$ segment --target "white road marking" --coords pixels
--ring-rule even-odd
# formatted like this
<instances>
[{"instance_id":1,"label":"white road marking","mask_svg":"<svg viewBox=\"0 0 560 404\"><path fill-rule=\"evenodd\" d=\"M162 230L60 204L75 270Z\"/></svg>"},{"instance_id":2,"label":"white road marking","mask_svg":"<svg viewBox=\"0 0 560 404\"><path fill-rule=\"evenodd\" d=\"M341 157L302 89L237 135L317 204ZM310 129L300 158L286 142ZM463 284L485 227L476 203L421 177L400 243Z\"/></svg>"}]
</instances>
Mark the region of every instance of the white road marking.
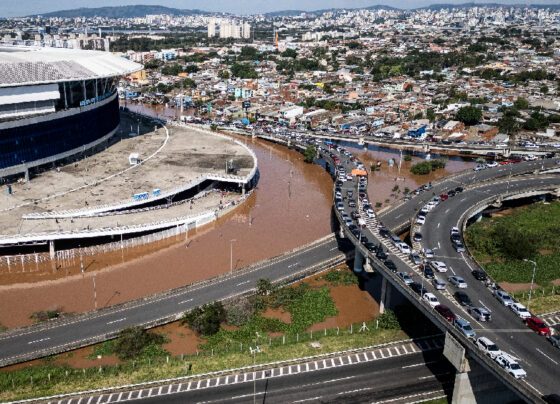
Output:
<instances>
[{"instance_id":1,"label":"white road marking","mask_svg":"<svg viewBox=\"0 0 560 404\"><path fill-rule=\"evenodd\" d=\"M544 356L551 361L556 365L559 365L557 364L559 363L554 360L549 356L543 352L538 348L535 349Z\"/></svg>"},{"instance_id":2,"label":"white road marking","mask_svg":"<svg viewBox=\"0 0 560 404\"><path fill-rule=\"evenodd\" d=\"M105 324L112 324L124 321L126 320L126 317L119 319L108 322Z\"/></svg>"},{"instance_id":3,"label":"white road marking","mask_svg":"<svg viewBox=\"0 0 560 404\"><path fill-rule=\"evenodd\" d=\"M330 251L338 250L340 248L338 247L334 247L329 250Z\"/></svg>"},{"instance_id":4,"label":"white road marking","mask_svg":"<svg viewBox=\"0 0 560 404\"><path fill-rule=\"evenodd\" d=\"M544 395L532 385L524 379L522 379L522 383L523 382L533 389L534 390L540 395L538 396L540 396Z\"/></svg>"},{"instance_id":5,"label":"white road marking","mask_svg":"<svg viewBox=\"0 0 560 404\"><path fill-rule=\"evenodd\" d=\"M415 367L422 366L434 363L437 363L437 361L430 361L428 362L423 362L415 364L410 365L402 366L402 369Z\"/></svg>"},{"instance_id":6,"label":"white road marking","mask_svg":"<svg viewBox=\"0 0 560 404\"><path fill-rule=\"evenodd\" d=\"M50 339L50 337L45 337L47 338L44 338L28 342L28 344L33 344L45 341Z\"/></svg>"},{"instance_id":7,"label":"white road marking","mask_svg":"<svg viewBox=\"0 0 560 404\"><path fill-rule=\"evenodd\" d=\"M456 275L456 274L452 267L449 266L449 268L448 266L449 270L454 274L452 275Z\"/></svg>"},{"instance_id":8,"label":"white road marking","mask_svg":"<svg viewBox=\"0 0 560 404\"><path fill-rule=\"evenodd\" d=\"M193 301L192 297L191 299L189 299L178 302L178 304L182 304Z\"/></svg>"},{"instance_id":9,"label":"white road marking","mask_svg":"<svg viewBox=\"0 0 560 404\"><path fill-rule=\"evenodd\" d=\"M236 286L240 286L246 284L250 282L250 280L248 280L237 284Z\"/></svg>"},{"instance_id":10,"label":"white road marking","mask_svg":"<svg viewBox=\"0 0 560 404\"><path fill-rule=\"evenodd\" d=\"M437 228L439 228L441 223L438 223Z\"/></svg>"},{"instance_id":11,"label":"white road marking","mask_svg":"<svg viewBox=\"0 0 560 404\"><path fill-rule=\"evenodd\" d=\"M293 401L293 403L299 403L309 401L314 401L318 400L323 396L319 396L311 398L301 400Z\"/></svg>"},{"instance_id":12,"label":"white road marking","mask_svg":"<svg viewBox=\"0 0 560 404\"><path fill-rule=\"evenodd\" d=\"M441 246L439 240L438 243L438 249L441 249Z\"/></svg>"},{"instance_id":13,"label":"white road marking","mask_svg":"<svg viewBox=\"0 0 560 404\"><path fill-rule=\"evenodd\" d=\"M297 262L296 263L288 265L288 268L291 268L300 264Z\"/></svg>"},{"instance_id":14,"label":"white road marking","mask_svg":"<svg viewBox=\"0 0 560 404\"><path fill-rule=\"evenodd\" d=\"M422 398L430 394L440 394L445 392L442 390L435 390L437 391L419 393L407 396L390 399L382 401L374 402L371 404L382 404L394 402L403 402L414 403L408 399L412 398L421 397L423 397ZM446 397L447 396L443 395L442 396L432 397L429 398L435 400L441 398ZM415 401L418 402L423 402L426 400L422 400L420 401Z\"/></svg>"}]
</instances>

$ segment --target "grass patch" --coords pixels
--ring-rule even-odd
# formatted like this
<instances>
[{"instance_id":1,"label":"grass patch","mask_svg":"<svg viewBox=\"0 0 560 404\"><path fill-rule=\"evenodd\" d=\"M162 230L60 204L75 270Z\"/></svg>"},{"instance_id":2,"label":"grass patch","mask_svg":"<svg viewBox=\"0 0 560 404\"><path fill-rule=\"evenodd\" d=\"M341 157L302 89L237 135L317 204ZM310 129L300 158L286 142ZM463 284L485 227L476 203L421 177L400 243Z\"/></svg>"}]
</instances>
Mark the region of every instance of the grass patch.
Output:
<instances>
[{"instance_id":1,"label":"grass patch","mask_svg":"<svg viewBox=\"0 0 560 404\"><path fill-rule=\"evenodd\" d=\"M560 310L560 294L556 290L557 286L552 294L548 287L542 290L541 289L533 290L530 305L530 311L538 315L541 314L553 311ZM527 306L529 291L524 291L522 292L515 292L513 295L519 302ZM543 296L543 290L546 292Z\"/></svg>"},{"instance_id":2,"label":"grass patch","mask_svg":"<svg viewBox=\"0 0 560 404\"><path fill-rule=\"evenodd\" d=\"M466 231L465 238L471 252L489 274L498 282L527 283L531 281L533 270L533 265L521 259L528 258L538 263L534 281L541 286L547 286L549 282L560 277L558 269L560 265L560 203L554 202L549 204L533 204L528 206L517 208L510 214L498 217L484 218L479 222L472 224ZM538 253L547 250L546 254Z\"/></svg>"},{"instance_id":3,"label":"grass patch","mask_svg":"<svg viewBox=\"0 0 560 404\"><path fill-rule=\"evenodd\" d=\"M245 345L243 350L215 351L213 356L208 352L181 357L157 358L150 360L142 359L115 366L94 367L87 369L72 369L66 366L57 366L49 365L29 367L10 372L0 373L0 401L10 401L100 388L182 376L185 376L185 361L190 365L189 375L253 365L253 358ZM265 363L379 344L408 338L406 334L399 330L391 330L375 329L375 324L368 323L369 331L357 332L361 323L353 328L353 333L348 329L333 330L327 330L325 337L324 332L313 333L312 341L320 340L321 345L319 349L311 347L309 342L311 338L309 333L299 335L299 341L293 336L286 337L284 345L281 338L270 340L270 344L264 341L260 346L261 352L255 356L256 363Z\"/></svg>"},{"instance_id":4,"label":"grass patch","mask_svg":"<svg viewBox=\"0 0 560 404\"><path fill-rule=\"evenodd\" d=\"M332 286L345 286L358 285L359 281L356 275L347 267L340 269L331 269L324 275L320 278L328 282Z\"/></svg>"}]
</instances>

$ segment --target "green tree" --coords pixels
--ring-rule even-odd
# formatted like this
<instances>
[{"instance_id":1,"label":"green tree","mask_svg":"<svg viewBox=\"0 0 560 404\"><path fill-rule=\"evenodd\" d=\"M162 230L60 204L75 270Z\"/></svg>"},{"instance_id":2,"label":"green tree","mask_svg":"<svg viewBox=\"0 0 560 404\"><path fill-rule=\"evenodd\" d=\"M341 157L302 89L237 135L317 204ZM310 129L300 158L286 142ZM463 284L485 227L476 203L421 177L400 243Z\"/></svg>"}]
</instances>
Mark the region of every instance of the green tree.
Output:
<instances>
[{"instance_id":1,"label":"green tree","mask_svg":"<svg viewBox=\"0 0 560 404\"><path fill-rule=\"evenodd\" d=\"M508 134L514 134L518 131L520 126L515 116L509 115L504 115L503 117L498 120L498 125L500 132Z\"/></svg>"},{"instance_id":2,"label":"green tree","mask_svg":"<svg viewBox=\"0 0 560 404\"><path fill-rule=\"evenodd\" d=\"M160 344L164 342L164 338L162 335L153 333L148 334L141 326L134 326L123 329L120 333L113 346L113 352L122 360L126 360L135 358L141 355L145 349L147 347L151 344Z\"/></svg>"},{"instance_id":3,"label":"green tree","mask_svg":"<svg viewBox=\"0 0 560 404\"><path fill-rule=\"evenodd\" d=\"M245 63L234 63L231 67L231 71L233 75L233 76L238 77L242 79L254 79L258 78L258 75L254 68L249 64Z\"/></svg>"},{"instance_id":4,"label":"green tree","mask_svg":"<svg viewBox=\"0 0 560 404\"><path fill-rule=\"evenodd\" d=\"M312 145L311 145L307 147L304 153L304 161L307 163L313 163L316 157L316 148Z\"/></svg>"},{"instance_id":5,"label":"green tree","mask_svg":"<svg viewBox=\"0 0 560 404\"><path fill-rule=\"evenodd\" d=\"M175 64L166 66L162 68L161 72L165 75L171 75L176 76L183 71L182 66L176 63Z\"/></svg>"},{"instance_id":6,"label":"green tree","mask_svg":"<svg viewBox=\"0 0 560 404\"><path fill-rule=\"evenodd\" d=\"M281 55L281 56L286 57L294 58L294 60L297 56L297 52L295 49L287 48Z\"/></svg>"},{"instance_id":7,"label":"green tree","mask_svg":"<svg viewBox=\"0 0 560 404\"><path fill-rule=\"evenodd\" d=\"M228 71L227 70L223 70L221 73L220 78L226 80L224 79L229 79L230 77L230 75Z\"/></svg>"},{"instance_id":8,"label":"green tree","mask_svg":"<svg viewBox=\"0 0 560 404\"><path fill-rule=\"evenodd\" d=\"M456 115L456 119L465 124L470 126L479 123L482 117L482 112L480 109L473 106L466 106L459 109Z\"/></svg>"},{"instance_id":9,"label":"green tree","mask_svg":"<svg viewBox=\"0 0 560 404\"><path fill-rule=\"evenodd\" d=\"M518 260L531 258L537 255L538 242L530 233L523 231L518 228L509 226L501 225L503 226L497 226L495 233L498 237L497 241L498 247L506 258L513 259L518 259Z\"/></svg>"},{"instance_id":10,"label":"green tree","mask_svg":"<svg viewBox=\"0 0 560 404\"><path fill-rule=\"evenodd\" d=\"M220 330L220 323L226 320L226 312L221 302L215 302L213 303L206 304L201 307L196 307L188 313L185 313L182 319L182 323L186 323L196 333L200 335L214 335Z\"/></svg>"},{"instance_id":11,"label":"green tree","mask_svg":"<svg viewBox=\"0 0 560 404\"><path fill-rule=\"evenodd\" d=\"M185 66L184 72L189 73L195 73L199 71L199 69L196 65L192 64Z\"/></svg>"},{"instance_id":12,"label":"green tree","mask_svg":"<svg viewBox=\"0 0 560 404\"><path fill-rule=\"evenodd\" d=\"M520 97L514 102L514 107L519 110L524 110L529 109L529 102L526 98Z\"/></svg>"},{"instance_id":13,"label":"green tree","mask_svg":"<svg viewBox=\"0 0 560 404\"><path fill-rule=\"evenodd\" d=\"M546 95L547 93L548 95L549 90L548 86L544 84L540 87L540 89L541 93Z\"/></svg>"},{"instance_id":14,"label":"green tree","mask_svg":"<svg viewBox=\"0 0 560 404\"><path fill-rule=\"evenodd\" d=\"M397 330L401 328L397 317L393 310L384 310L386 311L377 318L378 324L379 327L383 329L397 329Z\"/></svg>"},{"instance_id":15,"label":"green tree","mask_svg":"<svg viewBox=\"0 0 560 404\"><path fill-rule=\"evenodd\" d=\"M265 278L260 278L257 282L256 291L257 295L265 296L273 292L275 288L270 280Z\"/></svg>"},{"instance_id":16,"label":"green tree","mask_svg":"<svg viewBox=\"0 0 560 404\"><path fill-rule=\"evenodd\" d=\"M426 118L430 120L430 122L431 122L435 121L435 112L433 108L428 108L426 112Z\"/></svg>"}]
</instances>

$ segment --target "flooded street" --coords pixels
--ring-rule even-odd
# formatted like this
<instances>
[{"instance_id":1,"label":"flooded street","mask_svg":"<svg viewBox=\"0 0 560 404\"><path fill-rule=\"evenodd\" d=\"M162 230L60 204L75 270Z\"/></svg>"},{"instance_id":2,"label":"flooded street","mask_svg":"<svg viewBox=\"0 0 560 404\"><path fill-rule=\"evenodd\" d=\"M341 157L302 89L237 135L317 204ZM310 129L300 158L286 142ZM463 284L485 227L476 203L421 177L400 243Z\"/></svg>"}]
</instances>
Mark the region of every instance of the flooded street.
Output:
<instances>
[{"instance_id":1,"label":"flooded street","mask_svg":"<svg viewBox=\"0 0 560 404\"><path fill-rule=\"evenodd\" d=\"M32 323L29 317L32 313L45 310L60 310L65 313L86 311L119 303L181 286L230 271L230 251L234 270L276 255L310 242L331 232L332 179L319 165L304 164L302 155L292 150L261 140L252 140L241 137L257 153L260 176L259 183L253 194L243 205L217 221L188 234L187 241L183 235L148 245L85 258L86 273L80 273L80 260L57 270L10 275L10 285L0 286L0 324L10 328ZM388 168L387 159L399 157L394 151L366 151L349 147L368 167L382 160L381 170L370 176L369 191L373 203L394 200L392 188L397 184L401 192L406 187L413 189L419 185L450 173L470 167L472 163L454 159L449 161L445 170L439 170L428 176L412 176L409 171L410 162L403 162L400 174L397 166ZM97 297L94 301L94 284ZM407 177L404 181L397 177Z\"/></svg>"}]
</instances>

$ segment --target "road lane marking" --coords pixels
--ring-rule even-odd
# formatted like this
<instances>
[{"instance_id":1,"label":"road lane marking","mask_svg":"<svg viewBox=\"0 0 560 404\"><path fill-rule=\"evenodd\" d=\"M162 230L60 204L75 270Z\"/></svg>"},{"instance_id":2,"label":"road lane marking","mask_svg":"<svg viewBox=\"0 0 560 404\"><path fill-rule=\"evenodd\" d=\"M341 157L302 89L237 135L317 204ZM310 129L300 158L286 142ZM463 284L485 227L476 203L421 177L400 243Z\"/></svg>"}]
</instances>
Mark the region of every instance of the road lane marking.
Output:
<instances>
[{"instance_id":1,"label":"road lane marking","mask_svg":"<svg viewBox=\"0 0 560 404\"><path fill-rule=\"evenodd\" d=\"M297 262L296 263L288 265L289 266L286 268L291 268L296 266L300 264Z\"/></svg>"},{"instance_id":2,"label":"road lane marking","mask_svg":"<svg viewBox=\"0 0 560 404\"><path fill-rule=\"evenodd\" d=\"M250 280L248 280L237 284L236 286L240 286L246 284L250 282Z\"/></svg>"},{"instance_id":3,"label":"road lane marking","mask_svg":"<svg viewBox=\"0 0 560 404\"><path fill-rule=\"evenodd\" d=\"M292 402L295 403L299 403L309 401L314 401L318 400L323 396L318 396L316 397L305 399L294 401Z\"/></svg>"},{"instance_id":4,"label":"road lane marking","mask_svg":"<svg viewBox=\"0 0 560 404\"><path fill-rule=\"evenodd\" d=\"M42 342L50 339L50 337L45 337L47 338L44 338L28 342L28 344L33 344Z\"/></svg>"},{"instance_id":5,"label":"road lane marking","mask_svg":"<svg viewBox=\"0 0 560 404\"><path fill-rule=\"evenodd\" d=\"M121 322L126 320L126 317L123 318L111 321L106 323L107 325L116 323Z\"/></svg>"},{"instance_id":6,"label":"road lane marking","mask_svg":"<svg viewBox=\"0 0 560 404\"><path fill-rule=\"evenodd\" d=\"M406 366L402 366L402 369L409 368L411 368L426 365L436 363L439 361L430 361L428 362L423 362L415 364L407 365Z\"/></svg>"},{"instance_id":7,"label":"road lane marking","mask_svg":"<svg viewBox=\"0 0 560 404\"><path fill-rule=\"evenodd\" d=\"M182 304L193 301L193 298L192 298L190 299L189 299L178 302L179 305Z\"/></svg>"},{"instance_id":8,"label":"road lane marking","mask_svg":"<svg viewBox=\"0 0 560 404\"><path fill-rule=\"evenodd\" d=\"M457 275L456 274L452 267L448 266L450 267L448 267L453 274L453 275Z\"/></svg>"},{"instance_id":9,"label":"road lane marking","mask_svg":"<svg viewBox=\"0 0 560 404\"><path fill-rule=\"evenodd\" d=\"M438 223L437 228L439 228L441 223Z\"/></svg>"},{"instance_id":10,"label":"road lane marking","mask_svg":"<svg viewBox=\"0 0 560 404\"><path fill-rule=\"evenodd\" d=\"M538 348L536 348L536 350L552 362L556 365L559 365L557 364L559 363L554 360L549 356L543 352Z\"/></svg>"}]
</instances>

